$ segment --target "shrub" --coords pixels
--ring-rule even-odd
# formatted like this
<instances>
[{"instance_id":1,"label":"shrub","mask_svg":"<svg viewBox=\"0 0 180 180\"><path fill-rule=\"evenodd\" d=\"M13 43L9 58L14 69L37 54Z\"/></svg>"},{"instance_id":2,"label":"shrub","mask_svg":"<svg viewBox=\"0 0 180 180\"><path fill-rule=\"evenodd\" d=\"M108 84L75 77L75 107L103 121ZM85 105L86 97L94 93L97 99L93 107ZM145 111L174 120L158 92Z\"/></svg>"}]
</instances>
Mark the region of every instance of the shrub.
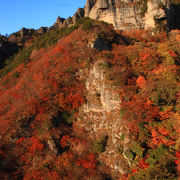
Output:
<instances>
[{"instance_id":1,"label":"shrub","mask_svg":"<svg viewBox=\"0 0 180 180\"><path fill-rule=\"evenodd\" d=\"M45 48L46 48L51 45L56 44L59 39L70 34L73 31L79 27L78 25L74 25L74 26L67 27L63 27L59 29L59 28L52 30L46 33L45 33L41 36L34 42L34 46L36 49Z\"/></svg>"},{"instance_id":2,"label":"shrub","mask_svg":"<svg viewBox=\"0 0 180 180\"><path fill-rule=\"evenodd\" d=\"M158 106L167 105L171 105L175 103L176 99L177 87L177 83L174 77L168 76L169 75L164 73L164 75L162 76L157 77L152 77L153 79L153 83L149 82L146 83L149 83L148 87L152 86L151 87L149 90L147 87L147 91L149 91L149 96L154 103L154 104ZM167 76L163 77L165 75Z\"/></svg>"},{"instance_id":3,"label":"shrub","mask_svg":"<svg viewBox=\"0 0 180 180\"><path fill-rule=\"evenodd\" d=\"M100 138L100 140L94 142L93 149L93 151L97 153L100 152L104 152L105 150L106 145L107 141L107 136L104 136Z\"/></svg>"},{"instance_id":4,"label":"shrub","mask_svg":"<svg viewBox=\"0 0 180 180\"><path fill-rule=\"evenodd\" d=\"M143 0L141 3L141 7L140 14L143 18L144 17L147 10L147 0Z\"/></svg>"},{"instance_id":5,"label":"shrub","mask_svg":"<svg viewBox=\"0 0 180 180\"><path fill-rule=\"evenodd\" d=\"M93 28L93 24L91 19L88 18L87 20L86 18L82 25L82 29L83 31L87 31Z\"/></svg>"},{"instance_id":6,"label":"shrub","mask_svg":"<svg viewBox=\"0 0 180 180\"><path fill-rule=\"evenodd\" d=\"M29 62L29 58L32 51L33 50L33 46L28 46L30 47L25 48L27 47L22 48L19 52L19 53L15 55L16 56L10 58L10 60L6 60L6 66L2 69L0 71L0 76L1 78L6 75L14 69L19 65L23 63L25 63Z\"/></svg>"},{"instance_id":7,"label":"shrub","mask_svg":"<svg viewBox=\"0 0 180 180\"><path fill-rule=\"evenodd\" d=\"M128 150L127 149L124 153L127 158L132 161L133 159L134 161L135 157L134 153Z\"/></svg>"},{"instance_id":8,"label":"shrub","mask_svg":"<svg viewBox=\"0 0 180 180\"><path fill-rule=\"evenodd\" d=\"M135 142L131 144L130 149L131 151L139 157L142 157L143 153L143 148L136 142Z\"/></svg>"}]
</instances>

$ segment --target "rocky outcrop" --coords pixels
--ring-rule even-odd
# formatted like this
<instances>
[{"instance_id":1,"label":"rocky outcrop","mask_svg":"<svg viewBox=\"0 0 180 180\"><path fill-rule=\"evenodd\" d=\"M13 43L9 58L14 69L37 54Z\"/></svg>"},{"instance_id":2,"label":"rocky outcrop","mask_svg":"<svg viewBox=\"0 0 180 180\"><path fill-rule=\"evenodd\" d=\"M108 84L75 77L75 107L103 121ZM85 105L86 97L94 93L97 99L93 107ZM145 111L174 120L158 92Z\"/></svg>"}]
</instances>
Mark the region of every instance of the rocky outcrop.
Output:
<instances>
[{"instance_id":1,"label":"rocky outcrop","mask_svg":"<svg viewBox=\"0 0 180 180\"><path fill-rule=\"evenodd\" d=\"M89 17L90 12L93 7L94 6L96 1L92 0L87 0L86 4L84 8L85 12L85 17Z\"/></svg>"},{"instance_id":2,"label":"rocky outcrop","mask_svg":"<svg viewBox=\"0 0 180 180\"><path fill-rule=\"evenodd\" d=\"M144 20L145 28L146 29L159 27L157 26L163 26L159 28L162 28L169 24L170 18L170 1L168 0L162 0L160 1L147 1L147 13L146 11Z\"/></svg>"},{"instance_id":3,"label":"rocky outcrop","mask_svg":"<svg viewBox=\"0 0 180 180\"><path fill-rule=\"evenodd\" d=\"M48 28L46 27L41 27L37 30L38 34L42 34L48 31Z\"/></svg>"},{"instance_id":4,"label":"rocky outcrop","mask_svg":"<svg viewBox=\"0 0 180 180\"><path fill-rule=\"evenodd\" d=\"M82 17L84 17L84 9L82 8L78 8L78 9L74 15L72 16L74 17L70 17L66 19L62 18L61 19L58 15L58 17L55 24L54 23L53 27L60 27L60 28L65 26L69 26L75 24L78 20L79 19Z\"/></svg>"},{"instance_id":5,"label":"rocky outcrop","mask_svg":"<svg viewBox=\"0 0 180 180\"><path fill-rule=\"evenodd\" d=\"M75 24L79 18L84 17L84 9L82 8L78 8L78 9L72 18L73 24Z\"/></svg>"},{"instance_id":6,"label":"rocky outcrop","mask_svg":"<svg viewBox=\"0 0 180 180\"><path fill-rule=\"evenodd\" d=\"M113 172L122 174L126 173L129 165L128 162L123 154L123 151L125 151L126 147L130 140L129 137L128 129L123 123L120 116L121 100L118 93L116 88L111 85L111 82L107 81L105 76L107 64L102 60L98 60L94 65L90 71L89 77L86 82L87 96L86 95L87 103L82 107L80 117L77 122L79 126L83 127L87 133L89 138L90 136L93 140L98 141L99 137L106 137L107 143L106 141L106 146L104 151L98 159L107 166L111 168ZM118 152L118 149L122 149L122 152Z\"/></svg>"},{"instance_id":7,"label":"rocky outcrop","mask_svg":"<svg viewBox=\"0 0 180 180\"><path fill-rule=\"evenodd\" d=\"M62 25L65 19L60 17L59 15L56 20L56 24L59 24L60 22Z\"/></svg>"},{"instance_id":8,"label":"rocky outcrop","mask_svg":"<svg viewBox=\"0 0 180 180\"><path fill-rule=\"evenodd\" d=\"M68 17L70 18L65 19L65 21L64 21L62 26L68 26L73 24L73 22L72 17Z\"/></svg>"},{"instance_id":9,"label":"rocky outcrop","mask_svg":"<svg viewBox=\"0 0 180 180\"><path fill-rule=\"evenodd\" d=\"M18 32L22 38L26 36L32 36L35 31L36 30L32 29L23 28Z\"/></svg>"},{"instance_id":10,"label":"rocky outcrop","mask_svg":"<svg viewBox=\"0 0 180 180\"><path fill-rule=\"evenodd\" d=\"M170 0L159 0L155 1L151 0L118 0L97 0L95 1L91 0L87 0L85 8L85 16L90 18L107 22L113 24L114 27L119 30L137 28L143 28L148 29L152 28L154 29L156 27L157 23L162 23L162 20L164 25L168 25L168 22L170 14Z\"/></svg>"},{"instance_id":11,"label":"rocky outcrop","mask_svg":"<svg viewBox=\"0 0 180 180\"><path fill-rule=\"evenodd\" d=\"M65 18L60 18L62 17L58 16L55 23L54 22L53 28L55 28L62 27L63 23L65 20Z\"/></svg>"},{"instance_id":12,"label":"rocky outcrop","mask_svg":"<svg viewBox=\"0 0 180 180\"><path fill-rule=\"evenodd\" d=\"M120 30L137 29L141 28L146 29L168 29L170 24L171 18L171 0L155 0L157 1L151 0L87 0L86 4L84 8L85 9L79 8L72 18L69 18L63 21L59 18L58 22L55 23L59 25L58 27L68 26L76 23L79 18L84 17L89 17L96 20L104 21L113 25L116 29Z\"/></svg>"}]
</instances>

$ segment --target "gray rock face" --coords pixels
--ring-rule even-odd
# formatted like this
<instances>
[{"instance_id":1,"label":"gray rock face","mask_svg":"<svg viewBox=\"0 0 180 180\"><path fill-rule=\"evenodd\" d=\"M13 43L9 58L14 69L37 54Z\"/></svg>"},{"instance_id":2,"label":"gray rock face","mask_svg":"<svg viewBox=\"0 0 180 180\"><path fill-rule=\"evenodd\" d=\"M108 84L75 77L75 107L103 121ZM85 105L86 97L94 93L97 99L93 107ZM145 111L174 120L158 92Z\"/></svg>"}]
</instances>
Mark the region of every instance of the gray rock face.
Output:
<instances>
[{"instance_id":1,"label":"gray rock face","mask_svg":"<svg viewBox=\"0 0 180 180\"><path fill-rule=\"evenodd\" d=\"M170 8L170 0L147 0L147 2L142 0L97 0L95 1L91 0L87 0L85 8L85 16L96 20L100 20L113 24L114 28L119 30L137 28L143 28L147 29L151 28L155 28L156 25L158 20L160 21L164 21L166 22L163 24L168 24Z\"/></svg>"},{"instance_id":2,"label":"gray rock face","mask_svg":"<svg viewBox=\"0 0 180 180\"><path fill-rule=\"evenodd\" d=\"M85 84L86 85L87 93L86 100L87 98L87 103L82 107L80 117L77 122L81 128L85 128L86 133L94 140L98 139L100 137L104 136L108 137L106 146L104 151L99 158L99 162L100 161L104 163L111 168L113 172L124 174L127 173L128 166L129 166L128 162L124 156L118 152L118 148L121 147L125 150L127 146L130 141L129 137L128 128L124 125L122 120L119 114L121 107L121 99L118 93L116 88L112 86L110 82L106 80L105 74L106 70L106 64L104 60L100 59L100 60L96 61L94 65L90 70L89 76ZM124 133L124 140L121 140L121 137Z\"/></svg>"},{"instance_id":3,"label":"gray rock face","mask_svg":"<svg viewBox=\"0 0 180 180\"><path fill-rule=\"evenodd\" d=\"M145 14L145 20L144 18L145 25L145 29L154 28L155 28L159 20L160 23L160 21L167 24L170 22L168 22L170 19L170 0L160 0L158 1L148 1L147 4L147 12Z\"/></svg>"},{"instance_id":4,"label":"gray rock face","mask_svg":"<svg viewBox=\"0 0 180 180\"><path fill-rule=\"evenodd\" d=\"M103 21L112 24L116 29L120 30L124 30L139 29L139 28L146 29L164 29L168 30L169 25L171 20L172 20L171 15L171 0L87 0L86 4L84 8L79 8L76 12L72 18L65 19L58 17L55 24L57 28L58 27L69 26L75 24L79 18L84 17L89 17L93 19Z\"/></svg>"},{"instance_id":5,"label":"gray rock face","mask_svg":"<svg viewBox=\"0 0 180 180\"><path fill-rule=\"evenodd\" d=\"M85 16L88 17L90 12L93 7L95 3L95 1L93 0L87 0L84 10L85 10Z\"/></svg>"},{"instance_id":6,"label":"gray rock face","mask_svg":"<svg viewBox=\"0 0 180 180\"><path fill-rule=\"evenodd\" d=\"M76 23L79 18L84 17L84 9L82 8L78 8L78 9L75 14L74 14L72 18L70 17L66 19L62 18L61 19L58 15L58 17L55 24L53 25L60 28L65 26L69 26Z\"/></svg>"}]
</instances>

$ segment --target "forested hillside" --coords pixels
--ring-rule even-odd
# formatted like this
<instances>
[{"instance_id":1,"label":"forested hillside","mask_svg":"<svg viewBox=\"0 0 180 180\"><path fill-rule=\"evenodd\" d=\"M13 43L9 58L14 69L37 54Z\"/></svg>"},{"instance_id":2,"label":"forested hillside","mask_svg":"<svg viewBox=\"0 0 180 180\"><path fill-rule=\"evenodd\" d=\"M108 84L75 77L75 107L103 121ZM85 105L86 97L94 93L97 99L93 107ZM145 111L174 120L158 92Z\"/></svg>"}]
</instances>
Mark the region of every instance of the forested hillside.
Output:
<instances>
[{"instance_id":1,"label":"forested hillside","mask_svg":"<svg viewBox=\"0 0 180 180\"><path fill-rule=\"evenodd\" d=\"M88 18L82 18L74 26L55 29L45 33L38 37L32 38L32 42L25 47L19 49L18 53L6 60L6 65L0 71L0 179L5 180L61 180L89 180L117 180L129 180L177 179L180 172L180 141L179 137L180 127L179 115L180 111L179 75L180 55L180 30L173 30L168 33L164 32L153 34L144 30L115 31L112 26L100 21L95 21ZM116 94L120 109L115 115L113 107L106 110L111 124L122 122L121 134L114 147L108 127L100 127L93 135L86 129L94 126L94 122L89 121L90 116L84 121L86 111L84 107L89 103L97 105L103 96L99 91L89 97L89 90L87 86L87 81L96 65L103 71L103 79L112 94ZM108 158L104 158L106 154L110 153L108 146L112 146L119 162L118 169ZM116 127L110 127L112 134L116 136ZM101 123L101 118L96 118L96 125ZM128 134L128 141L125 140ZM119 167L123 168L121 172Z\"/></svg>"}]
</instances>

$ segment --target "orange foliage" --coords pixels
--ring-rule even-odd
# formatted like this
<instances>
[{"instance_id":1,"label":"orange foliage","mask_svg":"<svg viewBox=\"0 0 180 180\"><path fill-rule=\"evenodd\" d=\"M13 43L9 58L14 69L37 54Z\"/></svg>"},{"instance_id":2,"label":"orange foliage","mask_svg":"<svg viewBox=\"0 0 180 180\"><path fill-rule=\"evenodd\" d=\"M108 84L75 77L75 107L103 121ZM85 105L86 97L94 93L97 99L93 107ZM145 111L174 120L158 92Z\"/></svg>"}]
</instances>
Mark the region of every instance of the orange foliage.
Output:
<instances>
[{"instance_id":1,"label":"orange foliage","mask_svg":"<svg viewBox=\"0 0 180 180\"><path fill-rule=\"evenodd\" d=\"M163 120L169 119L172 115L172 111L171 113L172 108L168 108L170 109L167 109L164 111L159 112L160 116L160 119Z\"/></svg>"},{"instance_id":2,"label":"orange foliage","mask_svg":"<svg viewBox=\"0 0 180 180\"><path fill-rule=\"evenodd\" d=\"M128 123L129 127L132 127L132 132L136 130L137 131L138 131L137 126L139 122L151 122L156 118L159 116L159 109L151 104L152 103L147 102L147 99L141 97L137 95L133 95L131 99L128 101L124 101L122 106L125 111L124 116L124 120ZM129 124L128 122L129 120Z\"/></svg>"},{"instance_id":3,"label":"orange foliage","mask_svg":"<svg viewBox=\"0 0 180 180\"><path fill-rule=\"evenodd\" d=\"M149 145L150 147L154 148L162 144L167 145L165 146L170 146L175 144L175 141L169 138L164 137L167 136L168 136L169 133L170 132L164 129L160 128L158 130L154 129L153 129L149 132L151 132L152 139L150 140ZM165 131L162 131L163 130Z\"/></svg>"},{"instance_id":4,"label":"orange foliage","mask_svg":"<svg viewBox=\"0 0 180 180\"><path fill-rule=\"evenodd\" d=\"M122 32L122 35L125 36L129 37L134 39L141 40L143 39L142 34L145 33L144 29L132 29L128 31L128 30Z\"/></svg>"},{"instance_id":5,"label":"orange foliage","mask_svg":"<svg viewBox=\"0 0 180 180\"><path fill-rule=\"evenodd\" d=\"M146 83L146 81L144 77L140 75L137 80L136 82L139 87L141 88L145 87Z\"/></svg>"},{"instance_id":6,"label":"orange foliage","mask_svg":"<svg viewBox=\"0 0 180 180\"><path fill-rule=\"evenodd\" d=\"M87 172L93 172L97 174L95 154L89 152L90 143L86 143L89 139L84 129L80 130L78 123L71 127L61 124L57 127L53 127L44 132L39 132L46 121L51 122L51 120L61 120L61 117L57 117L59 110L66 111L75 118L78 114L78 109L84 102L85 88L84 84L85 76L78 79L77 74L81 68L86 76L88 69L85 65L89 64L89 59L92 61L97 59L101 54L107 61L106 74L110 75L109 80L119 87L118 91L122 98L123 122L130 127L131 132L136 133L140 130L138 124L145 121L149 137L147 151L149 147L155 148L162 144L170 146L175 144L175 139L173 139L171 130L165 126L149 127L152 122L160 119L161 123L172 117L172 108L161 112L145 94L143 90L147 87L150 73L157 77L165 72L175 73L178 67L175 65L165 67L160 63L161 59L153 45L148 48L137 44L132 46L114 45L112 51L105 51L100 54L95 50L86 46L87 40L80 29L67 37L61 39L56 45L52 46L47 49L35 50L30 57L31 62L21 65L4 77L0 86L0 136L12 134L16 137L22 137L15 141L16 146L15 150L20 168L24 176L24 180L59 179L73 179L72 174L77 172L82 175ZM48 153L48 146L44 152L44 144L50 146L50 141L47 142L46 136L52 136L55 143L55 148L59 148L58 151L62 154ZM145 30L134 30L125 34L132 38L143 40L142 34ZM145 163L145 159L141 159L138 164L139 169L132 169L131 175L136 173L140 169L145 169L149 167L149 163ZM175 51L167 51L173 58L177 58ZM176 152L176 158L175 163L179 163L180 152ZM0 150L0 157L3 158L7 156L4 151ZM12 75L18 72L20 76L15 79ZM47 158L50 165L46 166L44 158ZM36 163L36 156L42 161L42 163ZM56 143L56 139L60 139L60 145ZM43 138L43 143L39 140ZM127 179L129 175L123 177ZM77 136L82 138L80 141ZM26 149L28 153L24 153Z\"/></svg>"}]
</instances>

